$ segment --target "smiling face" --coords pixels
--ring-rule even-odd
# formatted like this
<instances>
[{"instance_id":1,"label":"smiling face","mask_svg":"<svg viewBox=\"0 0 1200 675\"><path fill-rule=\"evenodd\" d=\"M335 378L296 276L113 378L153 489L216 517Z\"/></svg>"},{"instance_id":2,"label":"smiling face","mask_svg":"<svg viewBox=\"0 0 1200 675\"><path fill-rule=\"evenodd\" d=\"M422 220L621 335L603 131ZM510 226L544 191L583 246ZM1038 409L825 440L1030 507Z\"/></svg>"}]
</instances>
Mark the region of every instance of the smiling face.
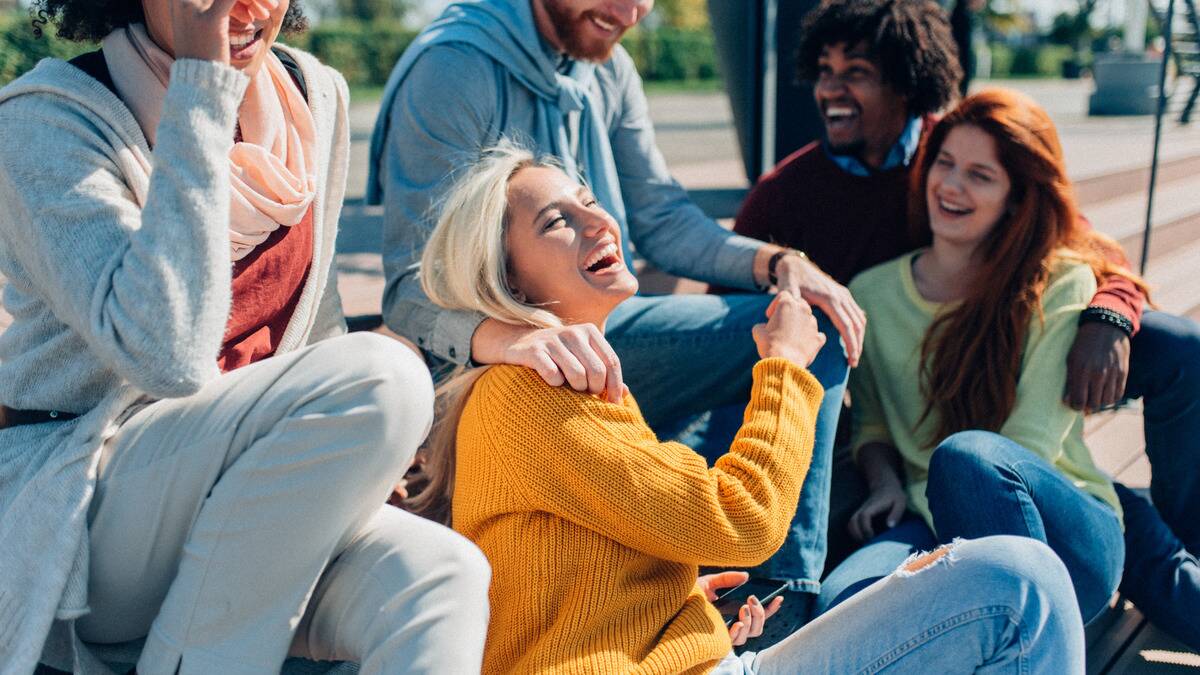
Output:
<instances>
[{"instance_id":1,"label":"smiling face","mask_svg":"<svg viewBox=\"0 0 1200 675\"><path fill-rule=\"evenodd\" d=\"M530 0L539 32L554 48L576 59L600 62L608 59L617 43L626 32L640 21L653 8L653 0Z\"/></svg>"},{"instance_id":2,"label":"smiling face","mask_svg":"<svg viewBox=\"0 0 1200 675\"><path fill-rule=\"evenodd\" d=\"M999 160L996 144L992 136L974 125L960 124L949 131L929 170L926 188L926 200L933 237L961 247L975 247L985 239L1004 216L1009 207L1011 179Z\"/></svg>"},{"instance_id":3,"label":"smiling face","mask_svg":"<svg viewBox=\"0 0 1200 675\"><path fill-rule=\"evenodd\" d=\"M871 166L879 166L898 139L908 120L907 101L883 81L882 72L864 41L850 48L841 43L824 46L818 60L818 77L814 87L814 96L825 125L826 138L832 152L857 156Z\"/></svg>"},{"instance_id":4,"label":"smiling face","mask_svg":"<svg viewBox=\"0 0 1200 675\"><path fill-rule=\"evenodd\" d=\"M510 287L529 304L543 305L566 323L592 323L602 328L609 313L622 301L636 293L638 286L636 278L623 262L619 225L596 201L589 191L556 168L535 166L519 170L509 181L506 244Z\"/></svg>"},{"instance_id":5,"label":"smiling face","mask_svg":"<svg viewBox=\"0 0 1200 675\"><path fill-rule=\"evenodd\" d=\"M252 18L236 6L231 14L229 30L230 40L230 64L248 75L253 75L258 71L281 30L291 0L252 0L256 14L265 18ZM175 0L142 0L148 33L157 45L170 54L175 55L170 5Z\"/></svg>"}]
</instances>

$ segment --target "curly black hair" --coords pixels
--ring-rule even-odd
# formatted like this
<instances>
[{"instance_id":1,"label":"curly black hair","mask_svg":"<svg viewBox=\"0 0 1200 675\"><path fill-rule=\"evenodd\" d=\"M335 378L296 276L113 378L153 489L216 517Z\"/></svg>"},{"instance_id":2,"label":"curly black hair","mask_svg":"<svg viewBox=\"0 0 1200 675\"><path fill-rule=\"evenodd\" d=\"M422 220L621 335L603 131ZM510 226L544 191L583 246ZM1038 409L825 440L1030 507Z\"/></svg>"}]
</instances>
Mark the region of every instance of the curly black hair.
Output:
<instances>
[{"instance_id":1,"label":"curly black hair","mask_svg":"<svg viewBox=\"0 0 1200 675\"><path fill-rule=\"evenodd\" d=\"M35 30L39 35L43 26L48 23L54 24L58 36L68 40L83 42L99 41L114 29L137 22L144 22L141 0L33 0L30 9ZM292 0L282 24L282 32L287 33L301 32L307 28L307 20L300 5L300 0Z\"/></svg>"},{"instance_id":2,"label":"curly black hair","mask_svg":"<svg viewBox=\"0 0 1200 675\"><path fill-rule=\"evenodd\" d=\"M910 115L925 115L939 111L955 99L963 76L957 49L946 14L934 0L823 0L822 4L808 14L803 23L797 64L799 79L815 83L819 73L818 61L824 47L841 43L849 47L865 41L876 61L880 64L883 80L907 101Z\"/></svg>"}]
</instances>

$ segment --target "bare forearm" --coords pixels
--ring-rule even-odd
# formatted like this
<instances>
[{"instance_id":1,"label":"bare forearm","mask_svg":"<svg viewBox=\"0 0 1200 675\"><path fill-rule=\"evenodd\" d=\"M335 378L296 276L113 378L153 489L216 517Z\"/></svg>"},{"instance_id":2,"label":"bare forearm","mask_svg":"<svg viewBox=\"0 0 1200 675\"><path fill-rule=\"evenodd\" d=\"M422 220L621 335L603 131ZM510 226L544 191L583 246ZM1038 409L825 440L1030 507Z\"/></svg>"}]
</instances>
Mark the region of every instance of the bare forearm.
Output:
<instances>
[{"instance_id":1,"label":"bare forearm","mask_svg":"<svg viewBox=\"0 0 1200 675\"><path fill-rule=\"evenodd\" d=\"M871 490L890 484L902 484L902 461L898 450L890 444L876 442L867 444L860 448L857 454L857 464Z\"/></svg>"}]
</instances>

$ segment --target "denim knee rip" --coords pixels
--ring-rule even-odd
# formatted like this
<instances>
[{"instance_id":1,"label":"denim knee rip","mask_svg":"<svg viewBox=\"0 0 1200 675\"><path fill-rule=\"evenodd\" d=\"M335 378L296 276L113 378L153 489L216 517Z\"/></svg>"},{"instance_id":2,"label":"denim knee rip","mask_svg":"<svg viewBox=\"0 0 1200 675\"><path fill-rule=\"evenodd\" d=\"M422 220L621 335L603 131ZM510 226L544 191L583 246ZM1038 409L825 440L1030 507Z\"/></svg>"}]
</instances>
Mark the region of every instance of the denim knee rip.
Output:
<instances>
[{"instance_id":1,"label":"denim knee rip","mask_svg":"<svg viewBox=\"0 0 1200 675\"><path fill-rule=\"evenodd\" d=\"M940 546L931 551L915 553L909 556L894 572L894 576L901 578L911 577L933 567L940 562L951 564L957 560L957 548L961 542L961 538L955 538L951 543Z\"/></svg>"}]
</instances>

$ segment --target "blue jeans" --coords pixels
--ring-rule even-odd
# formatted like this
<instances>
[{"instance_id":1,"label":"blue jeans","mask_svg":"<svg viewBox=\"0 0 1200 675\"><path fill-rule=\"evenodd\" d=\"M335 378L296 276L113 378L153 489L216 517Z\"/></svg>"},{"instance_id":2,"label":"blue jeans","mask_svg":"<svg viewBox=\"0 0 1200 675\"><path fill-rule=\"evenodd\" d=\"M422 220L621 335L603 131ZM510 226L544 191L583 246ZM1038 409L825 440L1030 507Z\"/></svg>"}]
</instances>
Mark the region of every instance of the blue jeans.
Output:
<instances>
[{"instance_id":1,"label":"blue jeans","mask_svg":"<svg viewBox=\"0 0 1200 675\"><path fill-rule=\"evenodd\" d=\"M752 326L765 320L765 310L772 297L764 294L636 296L619 305L609 318L605 335L621 359L625 381L637 398L647 422L662 438L678 438L712 461L727 452L749 398L753 366L759 359L751 333ZM753 573L765 577L792 581L795 589L816 592L825 562L832 450L848 369L837 331L823 314L817 311L819 323L828 340L809 370L826 389L817 422L812 460L788 538L780 550Z\"/></svg>"},{"instance_id":2,"label":"blue jeans","mask_svg":"<svg viewBox=\"0 0 1200 675\"><path fill-rule=\"evenodd\" d=\"M1200 555L1200 325L1190 319L1148 309L1143 316L1140 330L1131 341L1130 369L1125 398L1143 398L1146 452L1153 469L1151 492L1154 505L1180 542L1194 554Z\"/></svg>"},{"instance_id":3,"label":"blue jeans","mask_svg":"<svg viewBox=\"0 0 1200 675\"><path fill-rule=\"evenodd\" d=\"M923 519L909 511L897 525L877 535L843 561L824 579L814 610L814 616L822 615L876 582L888 576L909 557L937 546L937 539Z\"/></svg>"},{"instance_id":4,"label":"blue jeans","mask_svg":"<svg viewBox=\"0 0 1200 675\"><path fill-rule=\"evenodd\" d=\"M1041 673L1070 675L1084 673L1084 632L1069 574L1057 556L1043 543L1024 538L1001 536L952 543L947 555L931 563L913 561L770 648L759 652L726 657L717 667L713 675L764 675L802 673L873 673L879 671L923 673Z\"/></svg>"},{"instance_id":5,"label":"blue jeans","mask_svg":"<svg viewBox=\"0 0 1200 675\"><path fill-rule=\"evenodd\" d=\"M1120 484L1115 484L1124 511L1126 552L1124 575L1120 588L1121 593L1132 602L1155 624L1195 650L1200 650L1200 622L1196 619L1200 608L1200 559L1184 547L1149 501Z\"/></svg>"},{"instance_id":6,"label":"blue jeans","mask_svg":"<svg viewBox=\"0 0 1200 675\"><path fill-rule=\"evenodd\" d=\"M1024 536L1044 542L1060 556L1069 571L1085 622L1097 616L1105 607L1120 582L1124 557L1124 539L1120 520L1111 506L1077 488L1066 476L1040 456L997 433L981 431L969 431L952 434L936 448L930 462L927 494L935 531L943 543L956 537L973 538L1002 534Z\"/></svg>"},{"instance_id":7,"label":"blue jeans","mask_svg":"<svg viewBox=\"0 0 1200 675\"><path fill-rule=\"evenodd\" d=\"M1200 649L1200 623L1195 619L1200 602L1200 469L1200 324L1182 317L1150 310L1144 313L1140 330L1131 341L1131 362L1125 397L1143 399L1146 452L1152 467L1151 493L1153 505L1118 483L1117 488L1125 514L1126 560L1121 592L1138 606L1154 623L1195 649Z\"/></svg>"}]
</instances>

